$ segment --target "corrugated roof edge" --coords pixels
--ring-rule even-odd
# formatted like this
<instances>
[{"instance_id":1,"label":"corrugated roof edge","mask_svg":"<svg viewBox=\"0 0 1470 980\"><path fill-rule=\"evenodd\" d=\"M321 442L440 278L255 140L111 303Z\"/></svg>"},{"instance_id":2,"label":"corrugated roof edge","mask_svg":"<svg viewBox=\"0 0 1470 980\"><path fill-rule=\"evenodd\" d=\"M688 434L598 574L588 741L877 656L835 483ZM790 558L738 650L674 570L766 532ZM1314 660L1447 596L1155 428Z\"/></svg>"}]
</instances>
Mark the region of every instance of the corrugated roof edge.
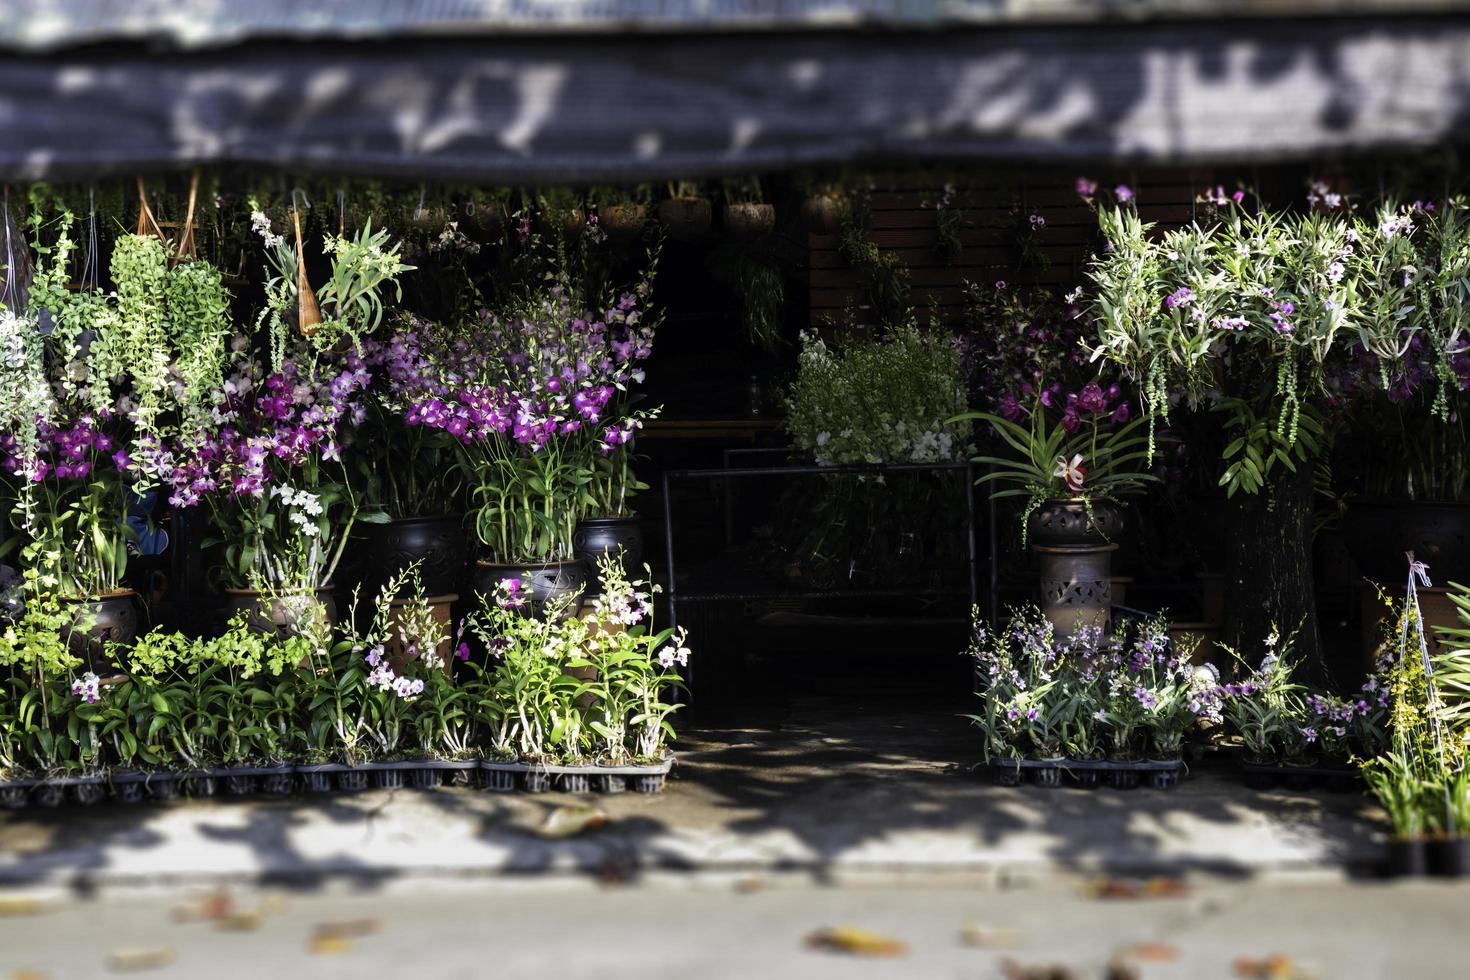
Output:
<instances>
[{"instance_id":1,"label":"corrugated roof edge","mask_svg":"<svg viewBox=\"0 0 1470 980\"><path fill-rule=\"evenodd\" d=\"M287 0L134 0L128 4L101 0L0 0L0 49L41 52L109 42L143 42L181 48L220 47L256 39L289 37L309 41L372 41L404 36L516 34L702 33L852 29L929 30L948 27L1007 26L1176 20L1430 14L1470 11L1470 0L319 0L315 3Z\"/></svg>"}]
</instances>

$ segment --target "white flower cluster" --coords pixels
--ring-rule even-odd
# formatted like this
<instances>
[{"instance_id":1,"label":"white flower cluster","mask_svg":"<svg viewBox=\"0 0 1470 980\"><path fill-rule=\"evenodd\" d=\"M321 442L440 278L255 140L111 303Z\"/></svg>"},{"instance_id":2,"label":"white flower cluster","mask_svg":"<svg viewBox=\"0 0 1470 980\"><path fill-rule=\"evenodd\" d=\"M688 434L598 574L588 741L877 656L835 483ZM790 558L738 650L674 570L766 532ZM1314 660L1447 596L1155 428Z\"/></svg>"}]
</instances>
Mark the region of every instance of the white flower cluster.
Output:
<instances>
[{"instance_id":1,"label":"white flower cluster","mask_svg":"<svg viewBox=\"0 0 1470 980\"><path fill-rule=\"evenodd\" d=\"M596 616L600 619L608 619L624 626L633 626L644 620L649 614L652 608L648 597L631 589L613 592L593 598L592 603Z\"/></svg>"},{"instance_id":2,"label":"white flower cluster","mask_svg":"<svg viewBox=\"0 0 1470 980\"><path fill-rule=\"evenodd\" d=\"M285 484L273 488L271 493L287 507L289 520L299 528L302 534L310 537L319 535L319 526L313 519L321 516L323 509L318 495L302 490L296 490Z\"/></svg>"},{"instance_id":3,"label":"white flower cluster","mask_svg":"<svg viewBox=\"0 0 1470 980\"><path fill-rule=\"evenodd\" d=\"M251 214L251 226L253 231L262 238L266 248L273 249L283 242L282 236L274 234L269 218L261 210L254 210Z\"/></svg>"}]
</instances>

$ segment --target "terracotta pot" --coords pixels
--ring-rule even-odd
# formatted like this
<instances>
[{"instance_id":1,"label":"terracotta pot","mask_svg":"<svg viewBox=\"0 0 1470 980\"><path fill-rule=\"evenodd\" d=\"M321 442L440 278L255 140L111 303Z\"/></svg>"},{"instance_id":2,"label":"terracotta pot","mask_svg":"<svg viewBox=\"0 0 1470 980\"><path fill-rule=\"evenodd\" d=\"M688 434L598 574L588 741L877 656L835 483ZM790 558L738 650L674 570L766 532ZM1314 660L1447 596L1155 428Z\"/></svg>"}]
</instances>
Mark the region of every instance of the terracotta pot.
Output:
<instances>
[{"instance_id":1,"label":"terracotta pot","mask_svg":"<svg viewBox=\"0 0 1470 980\"><path fill-rule=\"evenodd\" d=\"M659 202L656 215L669 236L678 241L690 242L700 239L709 231L712 221L712 209L709 201L702 198L672 198Z\"/></svg>"},{"instance_id":2,"label":"terracotta pot","mask_svg":"<svg viewBox=\"0 0 1470 980\"><path fill-rule=\"evenodd\" d=\"M452 674L454 662L452 615L452 605L460 598L456 593L430 595L425 598L433 619L444 637L435 650L435 657L440 668L447 674ZM407 599L390 602L389 635L385 643L385 652L394 669L401 673L412 659L423 659L420 652L409 653L400 632L401 611L408 603Z\"/></svg>"},{"instance_id":3,"label":"terracotta pot","mask_svg":"<svg viewBox=\"0 0 1470 980\"><path fill-rule=\"evenodd\" d=\"M725 205L723 212L723 222L726 229L732 237L744 241L750 241L770 233L775 226L775 216L774 207L767 203L735 203Z\"/></svg>"},{"instance_id":4,"label":"terracotta pot","mask_svg":"<svg viewBox=\"0 0 1470 980\"><path fill-rule=\"evenodd\" d=\"M62 599L63 605L72 612L70 620L62 629L70 654L86 662L91 672L100 673L115 666L105 653L107 643L130 644L137 634L137 593L129 589L122 589L97 597Z\"/></svg>"}]
</instances>

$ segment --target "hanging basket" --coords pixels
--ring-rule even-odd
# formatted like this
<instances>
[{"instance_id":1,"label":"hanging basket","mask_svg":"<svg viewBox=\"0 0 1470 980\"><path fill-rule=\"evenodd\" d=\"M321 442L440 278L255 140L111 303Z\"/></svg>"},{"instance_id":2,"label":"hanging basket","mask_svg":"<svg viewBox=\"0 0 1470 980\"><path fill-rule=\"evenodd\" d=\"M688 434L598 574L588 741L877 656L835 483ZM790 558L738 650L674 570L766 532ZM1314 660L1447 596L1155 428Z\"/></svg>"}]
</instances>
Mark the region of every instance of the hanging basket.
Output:
<instances>
[{"instance_id":1,"label":"hanging basket","mask_svg":"<svg viewBox=\"0 0 1470 980\"><path fill-rule=\"evenodd\" d=\"M835 194L814 194L807 197L802 204L801 212L803 225L810 234L823 235L837 234L848 213L848 203L843 196Z\"/></svg>"},{"instance_id":2,"label":"hanging basket","mask_svg":"<svg viewBox=\"0 0 1470 980\"><path fill-rule=\"evenodd\" d=\"M732 237L742 241L750 241L770 233L775 225L775 208L769 203L733 203L725 205L723 212L723 221L725 229Z\"/></svg>"},{"instance_id":3,"label":"hanging basket","mask_svg":"<svg viewBox=\"0 0 1470 980\"><path fill-rule=\"evenodd\" d=\"M482 242L493 242L502 239L510 224L509 213L505 205L499 202L480 202L468 201L461 208L461 223L468 234L473 238Z\"/></svg>"},{"instance_id":4,"label":"hanging basket","mask_svg":"<svg viewBox=\"0 0 1470 980\"><path fill-rule=\"evenodd\" d=\"M712 221L712 210L710 202L703 198L689 197L667 199L659 203L657 210L658 219L669 236L677 241L690 242L700 239L709 231Z\"/></svg>"},{"instance_id":5,"label":"hanging basket","mask_svg":"<svg viewBox=\"0 0 1470 980\"><path fill-rule=\"evenodd\" d=\"M634 240L641 235L648 222L647 206L631 202L612 205L599 209L599 226L613 240L622 242Z\"/></svg>"}]
</instances>

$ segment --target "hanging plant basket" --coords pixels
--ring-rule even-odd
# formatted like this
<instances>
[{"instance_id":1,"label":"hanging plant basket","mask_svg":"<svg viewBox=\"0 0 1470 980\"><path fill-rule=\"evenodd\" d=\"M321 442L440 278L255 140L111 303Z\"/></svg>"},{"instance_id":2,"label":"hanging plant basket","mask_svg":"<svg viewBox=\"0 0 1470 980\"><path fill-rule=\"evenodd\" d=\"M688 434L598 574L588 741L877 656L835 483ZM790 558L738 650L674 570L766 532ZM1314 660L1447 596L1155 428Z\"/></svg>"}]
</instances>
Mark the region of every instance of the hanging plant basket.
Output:
<instances>
[{"instance_id":1,"label":"hanging plant basket","mask_svg":"<svg viewBox=\"0 0 1470 980\"><path fill-rule=\"evenodd\" d=\"M648 219L648 211L645 205L631 202L611 205L599 209L599 226L613 241L626 242L638 238L646 227Z\"/></svg>"},{"instance_id":2,"label":"hanging plant basket","mask_svg":"<svg viewBox=\"0 0 1470 980\"><path fill-rule=\"evenodd\" d=\"M743 241L752 241L771 232L775 224L775 213L773 205L766 203L727 203L723 210L724 227L733 238Z\"/></svg>"},{"instance_id":3,"label":"hanging plant basket","mask_svg":"<svg viewBox=\"0 0 1470 980\"><path fill-rule=\"evenodd\" d=\"M658 219L670 237L679 241L690 242L700 239L709 231L712 221L712 210L710 202L706 199L697 197L676 197L659 202L657 210Z\"/></svg>"},{"instance_id":4,"label":"hanging plant basket","mask_svg":"<svg viewBox=\"0 0 1470 980\"><path fill-rule=\"evenodd\" d=\"M461 224L471 238L485 243L498 241L504 236L510 225L509 211L502 202L482 202L466 201L461 208Z\"/></svg>"},{"instance_id":5,"label":"hanging plant basket","mask_svg":"<svg viewBox=\"0 0 1470 980\"><path fill-rule=\"evenodd\" d=\"M848 212L848 202L841 194L812 194L804 200L801 211L803 224L809 233L819 235L833 235L839 231Z\"/></svg>"},{"instance_id":6,"label":"hanging plant basket","mask_svg":"<svg viewBox=\"0 0 1470 980\"><path fill-rule=\"evenodd\" d=\"M450 219L449 213L445 208L437 206L418 207L410 217L410 227L416 233L429 238L437 237L444 231Z\"/></svg>"},{"instance_id":7,"label":"hanging plant basket","mask_svg":"<svg viewBox=\"0 0 1470 980\"><path fill-rule=\"evenodd\" d=\"M587 221L585 212L579 209L558 209L542 210L537 217L537 223L543 234L550 236L558 236L568 241L575 240L585 232Z\"/></svg>"}]
</instances>

